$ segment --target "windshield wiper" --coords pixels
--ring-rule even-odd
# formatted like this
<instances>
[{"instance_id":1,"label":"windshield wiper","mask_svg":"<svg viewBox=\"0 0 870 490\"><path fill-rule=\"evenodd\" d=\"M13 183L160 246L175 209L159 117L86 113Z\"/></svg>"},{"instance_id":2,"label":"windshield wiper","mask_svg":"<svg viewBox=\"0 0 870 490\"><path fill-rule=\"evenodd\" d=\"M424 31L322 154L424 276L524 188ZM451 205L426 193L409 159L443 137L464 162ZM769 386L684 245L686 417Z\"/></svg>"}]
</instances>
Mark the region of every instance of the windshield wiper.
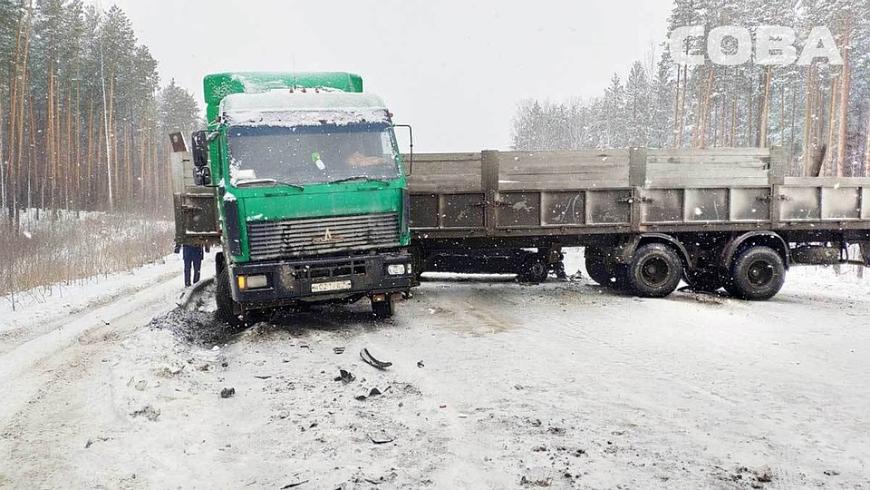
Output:
<instances>
[{"instance_id":1,"label":"windshield wiper","mask_svg":"<svg viewBox=\"0 0 870 490\"><path fill-rule=\"evenodd\" d=\"M250 179L235 183L236 187L242 187L247 185L260 184L277 184L295 188L301 190L305 190L303 185L280 181L270 178L260 178L256 179Z\"/></svg>"},{"instance_id":2,"label":"windshield wiper","mask_svg":"<svg viewBox=\"0 0 870 490\"><path fill-rule=\"evenodd\" d=\"M389 183L389 179L383 178L376 178L368 176L362 175L358 175L356 176L352 176L331 181L327 182L331 184L347 182L357 180L362 180L370 182L374 182Z\"/></svg>"}]
</instances>

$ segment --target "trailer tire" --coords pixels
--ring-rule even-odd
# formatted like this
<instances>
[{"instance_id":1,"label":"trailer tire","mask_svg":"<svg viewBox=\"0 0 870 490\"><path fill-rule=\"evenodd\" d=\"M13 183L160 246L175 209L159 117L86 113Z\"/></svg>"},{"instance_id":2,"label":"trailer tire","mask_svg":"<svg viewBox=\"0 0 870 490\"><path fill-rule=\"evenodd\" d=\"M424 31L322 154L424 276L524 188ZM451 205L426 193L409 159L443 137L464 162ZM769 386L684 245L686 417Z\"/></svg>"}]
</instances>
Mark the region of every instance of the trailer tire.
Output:
<instances>
[{"instance_id":1,"label":"trailer tire","mask_svg":"<svg viewBox=\"0 0 870 490\"><path fill-rule=\"evenodd\" d=\"M215 285L216 315L218 320L228 325L231 331L235 332L243 330L247 326L246 315L243 313L239 304L233 300L228 270L227 268L223 268L215 279Z\"/></svg>"},{"instance_id":2,"label":"trailer tire","mask_svg":"<svg viewBox=\"0 0 870 490\"><path fill-rule=\"evenodd\" d=\"M549 274L549 266L543 258L537 255L531 255L522 261L520 267L520 271L517 275L518 281L522 283L537 284L545 282Z\"/></svg>"},{"instance_id":3,"label":"trailer tire","mask_svg":"<svg viewBox=\"0 0 870 490\"><path fill-rule=\"evenodd\" d=\"M741 299L757 301L769 299L778 293L784 283L785 275L785 267L781 256L772 248L764 246L752 246L741 252L732 265L730 278L725 285L726 289L733 296Z\"/></svg>"},{"instance_id":4,"label":"trailer tire","mask_svg":"<svg viewBox=\"0 0 870 490\"><path fill-rule=\"evenodd\" d=\"M683 275L683 264L677 252L666 245L659 243L651 243L642 246L636 250L627 271L627 280L633 292L640 296L647 297L665 297L676 289Z\"/></svg>"},{"instance_id":5,"label":"trailer tire","mask_svg":"<svg viewBox=\"0 0 870 490\"><path fill-rule=\"evenodd\" d=\"M710 293L715 292L722 288L725 284L722 274L719 270L700 269L686 270L684 279L691 290L698 292L703 292Z\"/></svg>"},{"instance_id":6,"label":"trailer tire","mask_svg":"<svg viewBox=\"0 0 870 490\"><path fill-rule=\"evenodd\" d=\"M612 276L610 269L607 264L605 255L600 249L590 248L585 248L584 253L585 267L587 273L591 279L600 285L608 287L612 286L611 280Z\"/></svg>"},{"instance_id":7,"label":"trailer tire","mask_svg":"<svg viewBox=\"0 0 870 490\"><path fill-rule=\"evenodd\" d=\"M389 318L393 316L394 310L394 303L392 299L392 296L388 294L385 300L376 302L372 301L371 305L374 316L378 318Z\"/></svg>"},{"instance_id":8,"label":"trailer tire","mask_svg":"<svg viewBox=\"0 0 870 490\"><path fill-rule=\"evenodd\" d=\"M586 270L592 280L601 286L620 291L628 290L626 266L615 262L612 255L608 253L606 249L592 248L585 248L584 255Z\"/></svg>"}]
</instances>

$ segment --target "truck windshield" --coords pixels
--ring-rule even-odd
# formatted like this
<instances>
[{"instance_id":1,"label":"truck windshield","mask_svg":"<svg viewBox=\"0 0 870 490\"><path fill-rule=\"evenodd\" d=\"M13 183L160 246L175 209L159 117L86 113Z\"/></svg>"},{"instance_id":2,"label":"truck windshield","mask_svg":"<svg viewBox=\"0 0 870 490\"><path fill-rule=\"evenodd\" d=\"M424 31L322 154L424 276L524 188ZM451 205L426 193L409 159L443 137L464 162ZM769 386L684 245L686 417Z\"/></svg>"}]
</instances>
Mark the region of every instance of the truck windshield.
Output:
<instances>
[{"instance_id":1,"label":"truck windshield","mask_svg":"<svg viewBox=\"0 0 870 490\"><path fill-rule=\"evenodd\" d=\"M352 124L340 126L333 125L290 127L254 126L233 126L228 129L231 184L236 185L264 185L329 183L334 181L395 179L399 176L397 162L389 124Z\"/></svg>"}]
</instances>

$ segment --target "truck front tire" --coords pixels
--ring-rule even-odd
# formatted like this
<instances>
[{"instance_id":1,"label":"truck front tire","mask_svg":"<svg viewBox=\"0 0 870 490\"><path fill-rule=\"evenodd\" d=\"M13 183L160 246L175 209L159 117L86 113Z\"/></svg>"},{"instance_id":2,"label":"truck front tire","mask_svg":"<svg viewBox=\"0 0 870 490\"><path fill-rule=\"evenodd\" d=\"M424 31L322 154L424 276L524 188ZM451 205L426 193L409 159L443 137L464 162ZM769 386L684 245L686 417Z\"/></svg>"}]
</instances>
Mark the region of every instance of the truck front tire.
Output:
<instances>
[{"instance_id":1,"label":"truck front tire","mask_svg":"<svg viewBox=\"0 0 870 490\"><path fill-rule=\"evenodd\" d=\"M732 296L747 300L767 300L777 294L783 285L785 276L785 269L783 261L779 254L770 247L762 246L752 246L741 253L734 261L731 268L731 276L725 287Z\"/></svg>"},{"instance_id":2,"label":"truck front tire","mask_svg":"<svg viewBox=\"0 0 870 490\"><path fill-rule=\"evenodd\" d=\"M672 248L660 243L652 243L639 247L635 252L633 258L628 268L628 282L635 294L645 297L665 297L676 289L683 275L683 265L679 256Z\"/></svg>"},{"instance_id":3,"label":"truck front tire","mask_svg":"<svg viewBox=\"0 0 870 490\"><path fill-rule=\"evenodd\" d=\"M383 301L372 301L372 311L375 317L380 318L389 318L393 316L394 310L394 303L390 294L389 293Z\"/></svg>"},{"instance_id":4,"label":"truck front tire","mask_svg":"<svg viewBox=\"0 0 870 490\"><path fill-rule=\"evenodd\" d=\"M220 272L215 279L215 296L217 309L216 314L218 320L229 325L234 332L242 329L247 325L239 304L233 300L228 270L225 266Z\"/></svg>"}]
</instances>

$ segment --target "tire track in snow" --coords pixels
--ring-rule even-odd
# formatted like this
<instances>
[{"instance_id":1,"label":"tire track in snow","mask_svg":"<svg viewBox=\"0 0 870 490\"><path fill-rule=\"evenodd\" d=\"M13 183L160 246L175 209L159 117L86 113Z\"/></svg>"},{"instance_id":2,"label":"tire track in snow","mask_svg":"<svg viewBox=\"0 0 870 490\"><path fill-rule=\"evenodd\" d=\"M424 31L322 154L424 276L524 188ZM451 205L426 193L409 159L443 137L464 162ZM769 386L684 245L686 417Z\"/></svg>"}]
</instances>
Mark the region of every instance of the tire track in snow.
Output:
<instances>
[{"instance_id":1,"label":"tire track in snow","mask_svg":"<svg viewBox=\"0 0 870 490\"><path fill-rule=\"evenodd\" d=\"M75 353L78 341L83 335L101 332L123 332L145 324L152 316L175 306L171 298L176 296L179 288L171 285L177 283L177 274L172 277L110 304L96 309L40 336L31 339L0 355L0 378L5 384L3 403L0 407L0 427L5 427L10 418L14 416L22 406L26 404L53 375L53 368L59 368Z\"/></svg>"}]
</instances>

